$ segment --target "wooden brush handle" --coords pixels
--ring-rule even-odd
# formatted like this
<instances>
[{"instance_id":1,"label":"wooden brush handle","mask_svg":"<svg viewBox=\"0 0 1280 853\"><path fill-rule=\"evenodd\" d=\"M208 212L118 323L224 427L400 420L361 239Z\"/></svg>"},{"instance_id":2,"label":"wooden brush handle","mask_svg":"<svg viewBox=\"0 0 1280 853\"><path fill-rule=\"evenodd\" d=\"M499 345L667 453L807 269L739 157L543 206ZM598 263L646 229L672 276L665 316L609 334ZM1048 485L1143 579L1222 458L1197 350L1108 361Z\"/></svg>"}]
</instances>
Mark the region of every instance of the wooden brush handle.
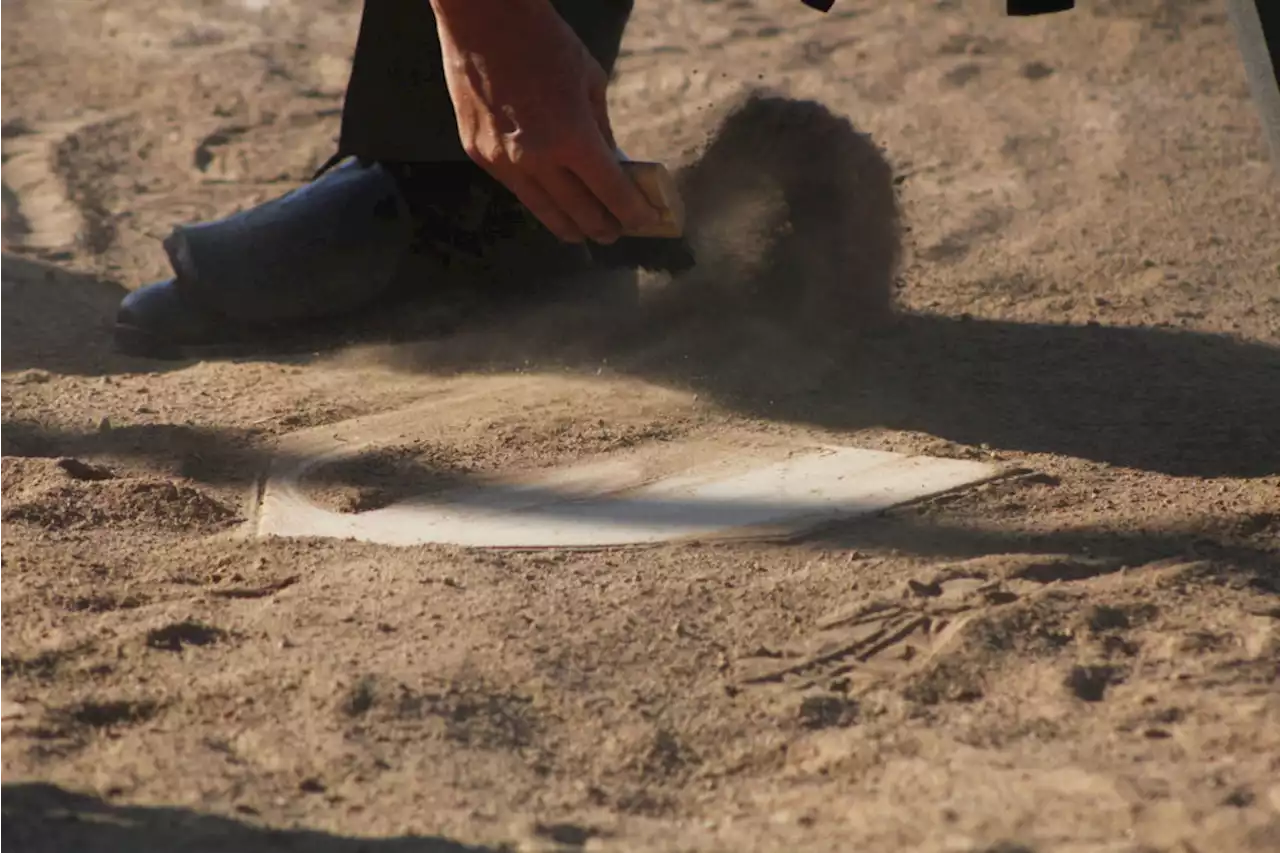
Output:
<instances>
[{"instance_id":1,"label":"wooden brush handle","mask_svg":"<svg viewBox=\"0 0 1280 853\"><path fill-rule=\"evenodd\" d=\"M654 238L678 238L684 235L684 207L673 178L663 164L654 162L643 162L625 161L620 164L645 195L651 204L662 212L662 218L652 226L626 231L624 236Z\"/></svg>"}]
</instances>

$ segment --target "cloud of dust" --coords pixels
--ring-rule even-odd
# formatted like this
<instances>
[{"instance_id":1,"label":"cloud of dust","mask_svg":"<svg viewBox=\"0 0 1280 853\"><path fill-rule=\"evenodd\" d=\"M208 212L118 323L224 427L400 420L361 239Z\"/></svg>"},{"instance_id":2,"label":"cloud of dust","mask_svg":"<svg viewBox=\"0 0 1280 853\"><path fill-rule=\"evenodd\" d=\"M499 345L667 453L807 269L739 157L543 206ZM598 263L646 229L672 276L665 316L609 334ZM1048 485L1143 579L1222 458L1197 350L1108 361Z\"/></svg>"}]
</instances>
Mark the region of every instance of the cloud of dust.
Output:
<instances>
[{"instance_id":1,"label":"cloud of dust","mask_svg":"<svg viewBox=\"0 0 1280 853\"><path fill-rule=\"evenodd\" d=\"M638 297L573 300L521 311L440 339L364 350L361 356L400 369L448 373L497 370L571 368L594 372L602 368L701 390L716 398L783 393L814 385L847 362L861 333L885 321L890 312L893 281L901 252L901 227L890 166L873 141L821 104L752 91L723 111L700 154L675 172L688 212L686 233L698 261L693 269L678 275L594 272L585 288L617 294L639 278Z\"/></svg>"}]
</instances>

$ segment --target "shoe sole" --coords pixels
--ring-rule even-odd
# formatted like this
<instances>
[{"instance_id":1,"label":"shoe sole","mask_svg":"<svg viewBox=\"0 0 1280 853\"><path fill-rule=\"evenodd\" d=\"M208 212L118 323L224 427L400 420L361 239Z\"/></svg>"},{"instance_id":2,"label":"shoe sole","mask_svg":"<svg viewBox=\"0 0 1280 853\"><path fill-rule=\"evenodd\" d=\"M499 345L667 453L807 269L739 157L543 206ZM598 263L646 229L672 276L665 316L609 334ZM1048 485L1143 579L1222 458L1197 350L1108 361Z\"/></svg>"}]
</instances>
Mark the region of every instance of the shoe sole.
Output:
<instances>
[{"instance_id":1,"label":"shoe sole","mask_svg":"<svg viewBox=\"0 0 1280 853\"><path fill-rule=\"evenodd\" d=\"M125 356L162 361L209 361L238 359L259 356L286 356L341 348L357 342L353 340L324 340L321 336L278 338L268 341L261 339L200 344L182 344L167 340L139 327L117 323L114 328L114 348L117 353Z\"/></svg>"}]
</instances>

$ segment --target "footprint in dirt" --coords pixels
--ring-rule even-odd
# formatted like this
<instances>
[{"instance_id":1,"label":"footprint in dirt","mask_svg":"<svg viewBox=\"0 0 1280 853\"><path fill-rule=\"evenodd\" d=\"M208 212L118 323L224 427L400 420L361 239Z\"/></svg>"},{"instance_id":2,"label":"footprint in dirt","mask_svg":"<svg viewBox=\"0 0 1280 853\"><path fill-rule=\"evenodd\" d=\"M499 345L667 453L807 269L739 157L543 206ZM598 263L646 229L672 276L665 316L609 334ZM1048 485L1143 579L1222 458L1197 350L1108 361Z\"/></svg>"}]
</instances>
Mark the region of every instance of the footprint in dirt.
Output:
<instances>
[{"instance_id":1,"label":"footprint in dirt","mask_svg":"<svg viewBox=\"0 0 1280 853\"><path fill-rule=\"evenodd\" d=\"M939 576L925 581L907 580L897 600L867 601L818 621L814 632L798 642L754 652L737 661L741 685L779 685L803 691L822 687L843 693L886 682L900 682L907 697L927 705L947 701L970 701L983 695L982 673L994 670L1000 657L1014 653L1052 653L1066 646L1077 631L1072 621L1080 616L1057 600L1040 596L1042 590L1098 577L1120 569L1119 563L1050 555L1000 555L962 563L940 570ZM1119 670L1078 669L1068 676L1066 687L1085 701L1099 701ZM816 706L801 714L811 726L835 713L833 709ZM1106 614L1090 612L1085 621L1111 627ZM841 711L856 716L856 709Z\"/></svg>"},{"instance_id":2,"label":"footprint in dirt","mask_svg":"<svg viewBox=\"0 0 1280 853\"><path fill-rule=\"evenodd\" d=\"M6 716L6 746L11 745L11 739L20 738L27 741L28 748L43 755L72 753L86 746L97 733L116 733L122 729L143 724L155 718L162 709L161 703L149 699L92 698L38 710L24 705L11 705Z\"/></svg>"}]
</instances>

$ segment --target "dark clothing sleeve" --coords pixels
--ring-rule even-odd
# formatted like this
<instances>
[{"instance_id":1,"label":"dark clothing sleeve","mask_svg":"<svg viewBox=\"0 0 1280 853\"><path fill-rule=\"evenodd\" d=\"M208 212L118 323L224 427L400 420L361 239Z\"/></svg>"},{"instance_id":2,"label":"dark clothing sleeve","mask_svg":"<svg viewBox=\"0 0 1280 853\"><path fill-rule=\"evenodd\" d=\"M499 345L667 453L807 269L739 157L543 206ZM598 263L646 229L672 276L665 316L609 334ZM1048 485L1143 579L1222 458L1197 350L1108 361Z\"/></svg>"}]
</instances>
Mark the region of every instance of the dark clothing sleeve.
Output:
<instances>
[{"instance_id":1,"label":"dark clothing sleeve","mask_svg":"<svg viewBox=\"0 0 1280 853\"><path fill-rule=\"evenodd\" d=\"M1074 8L1074 0L1007 0L1007 11L1009 15L1018 16L1034 15L1064 11ZM834 0L801 0L809 7L825 12L829 11L834 4Z\"/></svg>"},{"instance_id":2,"label":"dark clothing sleeve","mask_svg":"<svg viewBox=\"0 0 1280 853\"><path fill-rule=\"evenodd\" d=\"M1007 13L1012 16L1026 16L1066 11L1074 8L1074 0L1007 0Z\"/></svg>"},{"instance_id":3,"label":"dark clothing sleeve","mask_svg":"<svg viewBox=\"0 0 1280 853\"><path fill-rule=\"evenodd\" d=\"M1273 165L1280 172L1280 0L1227 0L1228 14L1236 31L1238 43L1249 84L1261 121L1263 131L1269 143Z\"/></svg>"}]
</instances>

